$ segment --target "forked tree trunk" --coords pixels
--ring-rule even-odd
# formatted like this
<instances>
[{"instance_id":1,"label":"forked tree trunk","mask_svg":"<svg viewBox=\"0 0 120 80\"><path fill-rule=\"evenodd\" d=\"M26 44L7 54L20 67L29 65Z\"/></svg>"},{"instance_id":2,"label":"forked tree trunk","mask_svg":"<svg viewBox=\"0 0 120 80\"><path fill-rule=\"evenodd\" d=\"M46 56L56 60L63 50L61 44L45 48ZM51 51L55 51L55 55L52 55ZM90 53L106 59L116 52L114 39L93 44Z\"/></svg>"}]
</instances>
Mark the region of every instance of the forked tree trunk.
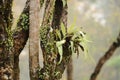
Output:
<instances>
[{"instance_id":1,"label":"forked tree trunk","mask_svg":"<svg viewBox=\"0 0 120 80\"><path fill-rule=\"evenodd\" d=\"M39 65L38 56L38 48L39 48L37 44L40 43L35 41L36 40L38 41L39 37L35 35L38 35L39 31L38 27L39 25L39 20L35 20L39 18L39 17L37 12L39 11L38 8L39 1L31 0L31 4L28 4L30 3L29 0L27 0L26 5L22 13L21 14L17 24L17 26L15 30L11 31L12 21L12 10L11 12L12 6L12 0L1 0L0 3L0 45L0 80L19 80L19 55L20 53L23 49L27 41L29 35L30 39L30 76L31 80L38 80L38 73L37 73ZM61 78L64 71L70 59L71 53L68 48L69 47L69 43L67 43L63 45L63 56L62 60L60 64L57 64L59 57L58 53L55 53L56 57L52 57L54 56L50 54L52 53L46 53L45 49L44 48L45 46L41 44L42 49L43 51L44 65L42 69L40 71L39 79L42 80L58 80ZM45 11L42 24L43 29L46 27L52 27L55 31L55 29L59 29L60 31L60 24L63 23L67 30L67 0L63 1L64 0L46 0L45 9ZM29 14L30 16L30 25L31 27L29 31ZM45 0L40 0L41 3L39 4L42 5L44 1ZM36 31L32 31L35 29L36 29ZM42 78L40 77L42 74ZM46 39L48 39L47 36ZM29 13L30 10L30 15ZM29 34L30 31L30 36ZM35 5L36 3L37 5ZM37 6L37 8L35 7ZM35 4L34 3L35 1ZM31 8L30 6L31 5ZM69 54L66 54L67 53Z\"/></svg>"},{"instance_id":2,"label":"forked tree trunk","mask_svg":"<svg viewBox=\"0 0 120 80\"><path fill-rule=\"evenodd\" d=\"M19 55L23 48L24 48L24 44L25 45L28 38L28 34L29 20L28 21L29 14L29 8L28 6L29 0L28 0L24 9L18 21L18 23L16 29L12 31L11 29L12 23L13 20L11 19L13 18L12 15L12 1L14 0L1 0L0 3L0 80L19 80Z\"/></svg>"}]
</instances>

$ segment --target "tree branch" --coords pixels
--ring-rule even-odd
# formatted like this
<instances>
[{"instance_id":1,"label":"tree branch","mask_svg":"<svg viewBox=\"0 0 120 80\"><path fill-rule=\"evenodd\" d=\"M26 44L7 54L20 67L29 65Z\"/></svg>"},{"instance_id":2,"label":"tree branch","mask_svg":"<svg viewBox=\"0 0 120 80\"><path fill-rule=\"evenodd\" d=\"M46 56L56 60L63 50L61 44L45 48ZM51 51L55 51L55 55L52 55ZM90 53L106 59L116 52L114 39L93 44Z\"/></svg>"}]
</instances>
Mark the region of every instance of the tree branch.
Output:
<instances>
[{"instance_id":1,"label":"tree branch","mask_svg":"<svg viewBox=\"0 0 120 80\"><path fill-rule=\"evenodd\" d=\"M14 30L13 31L13 44L14 52L13 50L14 56L14 80L19 80L19 72L20 74L19 65L19 55L23 49L28 39L29 33L29 0L27 0L26 4L23 11L20 16L18 20L16 29Z\"/></svg>"},{"instance_id":2,"label":"tree branch","mask_svg":"<svg viewBox=\"0 0 120 80\"><path fill-rule=\"evenodd\" d=\"M25 7L18 20L16 29L15 29L13 33L14 44L13 48L14 46L14 52L15 56L19 56L20 53L23 49L27 41L29 34L29 0L27 0Z\"/></svg>"},{"instance_id":3,"label":"tree branch","mask_svg":"<svg viewBox=\"0 0 120 80\"><path fill-rule=\"evenodd\" d=\"M104 65L105 61L106 63L108 59L109 60L112 56L117 48L120 46L120 32L118 38L117 36L117 41L112 43L112 44L108 50L103 57L101 57L97 65L96 66L96 67L94 71L91 76L90 80L96 80L97 76L98 76L101 70L103 65Z\"/></svg>"}]
</instances>

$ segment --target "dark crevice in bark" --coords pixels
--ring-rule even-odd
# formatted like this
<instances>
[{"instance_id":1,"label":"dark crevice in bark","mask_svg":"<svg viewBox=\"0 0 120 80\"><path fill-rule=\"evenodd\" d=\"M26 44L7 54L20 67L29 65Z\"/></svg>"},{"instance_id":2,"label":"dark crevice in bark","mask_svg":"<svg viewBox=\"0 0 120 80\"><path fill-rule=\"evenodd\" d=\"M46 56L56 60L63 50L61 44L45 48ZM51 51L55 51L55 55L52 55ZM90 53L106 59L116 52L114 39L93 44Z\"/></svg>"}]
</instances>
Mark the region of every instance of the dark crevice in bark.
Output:
<instances>
[{"instance_id":1,"label":"dark crevice in bark","mask_svg":"<svg viewBox=\"0 0 120 80\"><path fill-rule=\"evenodd\" d=\"M60 29L61 17L62 17L63 5L62 0L56 0L55 3L55 7L53 16L52 27L54 29Z\"/></svg>"},{"instance_id":2,"label":"dark crevice in bark","mask_svg":"<svg viewBox=\"0 0 120 80\"><path fill-rule=\"evenodd\" d=\"M112 44L108 50L105 54L105 55L101 57L97 64L95 69L90 78L90 80L96 80L96 79L100 72L104 64L111 58L115 51L120 45L120 32L118 38L117 36L117 41L112 43Z\"/></svg>"}]
</instances>

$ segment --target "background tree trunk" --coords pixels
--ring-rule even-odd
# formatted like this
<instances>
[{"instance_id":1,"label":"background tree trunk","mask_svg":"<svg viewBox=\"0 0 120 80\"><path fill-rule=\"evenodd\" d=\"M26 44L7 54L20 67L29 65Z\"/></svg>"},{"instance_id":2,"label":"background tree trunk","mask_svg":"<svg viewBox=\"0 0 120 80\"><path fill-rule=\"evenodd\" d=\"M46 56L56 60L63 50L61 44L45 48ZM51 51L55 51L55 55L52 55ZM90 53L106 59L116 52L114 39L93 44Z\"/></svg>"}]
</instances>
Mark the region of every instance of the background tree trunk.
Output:
<instances>
[{"instance_id":1,"label":"background tree trunk","mask_svg":"<svg viewBox=\"0 0 120 80\"><path fill-rule=\"evenodd\" d=\"M72 58L71 56L70 61L67 66L67 80L73 80L73 63Z\"/></svg>"},{"instance_id":2,"label":"background tree trunk","mask_svg":"<svg viewBox=\"0 0 120 80\"><path fill-rule=\"evenodd\" d=\"M108 50L103 57L102 56L98 62L98 64L97 64L95 69L90 78L90 80L96 80L97 77L100 72L102 67L105 63L107 61L111 58L115 51L120 45L120 32L117 38L117 42L113 42L109 49Z\"/></svg>"}]
</instances>

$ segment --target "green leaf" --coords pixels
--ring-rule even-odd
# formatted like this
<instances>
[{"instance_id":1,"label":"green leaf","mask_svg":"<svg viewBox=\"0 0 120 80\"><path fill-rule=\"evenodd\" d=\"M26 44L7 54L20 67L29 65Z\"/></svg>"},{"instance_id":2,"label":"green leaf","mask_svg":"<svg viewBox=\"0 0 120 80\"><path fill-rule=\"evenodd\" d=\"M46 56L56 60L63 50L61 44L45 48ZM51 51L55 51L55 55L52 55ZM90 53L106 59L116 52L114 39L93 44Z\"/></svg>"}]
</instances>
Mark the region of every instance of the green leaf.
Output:
<instances>
[{"instance_id":1,"label":"green leaf","mask_svg":"<svg viewBox=\"0 0 120 80\"><path fill-rule=\"evenodd\" d=\"M85 34L81 31L79 31L79 33L81 37L85 37Z\"/></svg>"},{"instance_id":2,"label":"green leaf","mask_svg":"<svg viewBox=\"0 0 120 80\"><path fill-rule=\"evenodd\" d=\"M89 42L93 42L88 39L88 36L84 35L82 41Z\"/></svg>"},{"instance_id":3,"label":"green leaf","mask_svg":"<svg viewBox=\"0 0 120 80\"><path fill-rule=\"evenodd\" d=\"M67 30L68 34L75 33L79 31L80 29L75 27L76 21L76 16L73 20L73 23L69 26Z\"/></svg>"},{"instance_id":4,"label":"green leaf","mask_svg":"<svg viewBox=\"0 0 120 80\"><path fill-rule=\"evenodd\" d=\"M79 35L75 33L74 33L72 37L73 42L77 36L78 38L79 36Z\"/></svg>"},{"instance_id":5,"label":"green leaf","mask_svg":"<svg viewBox=\"0 0 120 80\"><path fill-rule=\"evenodd\" d=\"M62 41L57 41L56 44L57 48L58 47L62 45L67 41L65 40L60 40Z\"/></svg>"},{"instance_id":6,"label":"green leaf","mask_svg":"<svg viewBox=\"0 0 120 80\"><path fill-rule=\"evenodd\" d=\"M58 51L60 56L60 60L59 60L58 64L60 64L62 60L63 50L63 49L62 45L58 47Z\"/></svg>"},{"instance_id":7,"label":"green leaf","mask_svg":"<svg viewBox=\"0 0 120 80\"><path fill-rule=\"evenodd\" d=\"M79 45L81 45L83 47L84 51L84 56L86 60L89 56L88 53L88 50L87 43L83 41L84 42L80 42Z\"/></svg>"},{"instance_id":8,"label":"green leaf","mask_svg":"<svg viewBox=\"0 0 120 80\"><path fill-rule=\"evenodd\" d=\"M57 41L56 44L57 49L58 47L58 52L60 56L60 60L59 60L58 64L60 64L62 60L63 51L63 47L61 46L67 41L63 40L60 40L62 41Z\"/></svg>"},{"instance_id":9,"label":"green leaf","mask_svg":"<svg viewBox=\"0 0 120 80\"><path fill-rule=\"evenodd\" d=\"M64 24L62 22L61 27L61 28L63 36L67 35L66 34L66 30Z\"/></svg>"},{"instance_id":10,"label":"green leaf","mask_svg":"<svg viewBox=\"0 0 120 80\"><path fill-rule=\"evenodd\" d=\"M57 29L56 28L56 33L60 40L61 40L61 34L59 30Z\"/></svg>"},{"instance_id":11,"label":"green leaf","mask_svg":"<svg viewBox=\"0 0 120 80\"><path fill-rule=\"evenodd\" d=\"M84 51L84 47L83 46L79 44L79 48L80 47L82 51Z\"/></svg>"},{"instance_id":12,"label":"green leaf","mask_svg":"<svg viewBox=\"0 0 120 80\"><path fill-rule=\"evenodd\" d=\"M65 6L67 2L65 1L67 0L62 0L63 4L63 8Z\"/></svg>"},{"instance_id":13,"label":"green leaf","mask_svg":"<svg viewBox=\"0 0 120 80\"><path fill-rule=\"evenodd\" d=\"M74 53L74 45L73 41L70 41L70 44L72 45L70 45L72 53L73 55Z\"/></svg>"},{"instance_id":14,"label":"green leaf","mask_svg":"<svg viewBox=\"0 0 120 80\"><path fill-rule=\"evenodd\" d=\"M68 33L70 34L74 32L75 28L75 24L72 24L72 25L68 27Z\"/></svg>"}]
</instances>

